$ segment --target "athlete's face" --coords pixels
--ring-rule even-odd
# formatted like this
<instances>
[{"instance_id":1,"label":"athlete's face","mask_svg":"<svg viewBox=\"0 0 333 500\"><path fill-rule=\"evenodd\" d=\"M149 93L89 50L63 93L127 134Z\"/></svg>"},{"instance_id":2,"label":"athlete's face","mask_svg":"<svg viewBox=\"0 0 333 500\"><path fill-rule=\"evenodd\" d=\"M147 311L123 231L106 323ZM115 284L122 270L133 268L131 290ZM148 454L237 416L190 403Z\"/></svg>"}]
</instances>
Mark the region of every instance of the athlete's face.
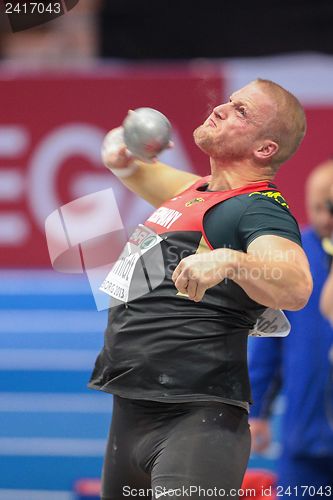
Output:
<instances>
[{"instance_id":1,"label":"athlete's face","mask_svg":"<svg viewBox=\"0 0 333 500\"><path fill-rule=\"evenodd\" d=\"M328 208L328 201L333 202L333 162L332 165L332 171L321 172L314 176L307 185L306 202L309 221L312 226L315 230L319 237L323 238L326 237L331 237L333 233L333 217Z\"/></svg>"},{"instance_id":2,"label":"athlete's face","mask_svg":"<svg viewBox=\"0 0 333 500\"><path fill-rule=\"evenodd\" d=\"M260 84L253 82L231 95L229 102L215 107L210 115L203 124L194 131L194 139L199 148L213 158L220 159L243 159L251 157L255 149L260 146L260 141L263 137L263 133L265 125L274 116L276 109L275 105L271 98L264 92Z\"/></svg>"}]
</instances>

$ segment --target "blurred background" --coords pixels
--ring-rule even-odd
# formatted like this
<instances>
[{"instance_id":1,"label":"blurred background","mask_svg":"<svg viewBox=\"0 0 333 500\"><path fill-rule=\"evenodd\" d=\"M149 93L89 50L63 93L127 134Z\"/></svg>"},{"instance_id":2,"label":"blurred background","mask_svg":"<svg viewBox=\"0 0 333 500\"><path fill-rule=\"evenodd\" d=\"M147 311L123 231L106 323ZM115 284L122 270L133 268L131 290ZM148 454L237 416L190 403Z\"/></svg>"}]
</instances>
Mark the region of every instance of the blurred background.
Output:
<instances>
[{"instance_id":1,"label":"blurred background","mask_svg":"<svg viewBox=\"0 0 333 500\"><path fill-rule=\"evenodd\" d=\"M145 106L156 108L166 114L173 124L175 148L163 154L161 159L177 167L205 175L210 171L207 159L192 142L192 130L204 120L212 108L229 97L229 93L258 77L272 79L294 93L305 107L308 121L308 133L301 148L279 173L276 181L301 225L306 224L304 197L304 179L317 164L333 156L333 4L330 0L214 1L207 2L134 0L81 0L69 10L69 2L61 2L65 14L49 22L20 31L12 31L16 21L6 14L7 2L1 2L0 30L0 376L0 500L73 500L76 481L83 478L99 478L112 408L112 397L85 389L95 358L102 345L107 313L97 311L85 273L70 275L56 273L51 267L44 230L45 218L59 207L81 196L111 187L115 193L124 226L128 229L151 213L151 207L130 194L100 164L100 145L106 131L120 124L129 109ZM283 409L283 398L279 398L275 408L274 442L264 456L252 456L250 466L274 469L279 450L279 415Z\"/></svg>"}]
</instances>

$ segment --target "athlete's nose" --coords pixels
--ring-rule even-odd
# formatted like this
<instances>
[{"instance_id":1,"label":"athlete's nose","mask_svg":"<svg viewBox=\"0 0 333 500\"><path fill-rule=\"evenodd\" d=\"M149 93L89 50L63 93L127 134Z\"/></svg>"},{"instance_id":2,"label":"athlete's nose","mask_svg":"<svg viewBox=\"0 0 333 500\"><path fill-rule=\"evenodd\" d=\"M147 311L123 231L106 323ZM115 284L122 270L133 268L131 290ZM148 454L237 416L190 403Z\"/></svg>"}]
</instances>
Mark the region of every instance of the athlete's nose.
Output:
<instances>
[{"instance_id":1,"label":"athlete's nose","mask_svg":"<svg viewBox=\"0 0 333 500\"><path fill-rule=\"evenodd\" d=\"M228 105L226 104L222 104L218 106L216 106L213 110L213 112L215 117L223 120L226 119L228 112Z\"/></svg>"}]
</instances>

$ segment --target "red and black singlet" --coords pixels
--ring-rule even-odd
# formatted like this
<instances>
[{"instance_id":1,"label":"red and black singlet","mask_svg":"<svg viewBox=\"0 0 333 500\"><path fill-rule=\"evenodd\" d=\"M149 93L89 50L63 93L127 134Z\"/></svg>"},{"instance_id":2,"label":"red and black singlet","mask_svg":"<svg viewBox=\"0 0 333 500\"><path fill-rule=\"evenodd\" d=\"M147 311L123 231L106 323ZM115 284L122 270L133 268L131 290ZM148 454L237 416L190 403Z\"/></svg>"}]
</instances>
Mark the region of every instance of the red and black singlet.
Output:
<instances>
[{"instance_id":1,"label":"red and black singlet","mask_svg":"<svg viewBox=\"0 0 333 500\"><path fill-rule=\"evenodd\" d=\"M251 398L247 366L247 343L248 333L265 307L251 300L240 286L228 279L208 290L201 302L195 303L177 291L171 278L174 269L182 258L194 253L225 246L244 252L251 241L262 234L276 234L301 243L297 223L290 213L286 202L275 186L266 182L257 183L228 191L207 191L209 176L199 180L193 185L158 208L132 235L127 246L127 251L115 266L110 278L103 283L105 290L113 296L103 349L96 361L89 387L116 394L122 397L170 402L175 401L220 400L246 407ZM140 248L140 256L133 253L130 246Z\"/></svg>"}]
</instances>

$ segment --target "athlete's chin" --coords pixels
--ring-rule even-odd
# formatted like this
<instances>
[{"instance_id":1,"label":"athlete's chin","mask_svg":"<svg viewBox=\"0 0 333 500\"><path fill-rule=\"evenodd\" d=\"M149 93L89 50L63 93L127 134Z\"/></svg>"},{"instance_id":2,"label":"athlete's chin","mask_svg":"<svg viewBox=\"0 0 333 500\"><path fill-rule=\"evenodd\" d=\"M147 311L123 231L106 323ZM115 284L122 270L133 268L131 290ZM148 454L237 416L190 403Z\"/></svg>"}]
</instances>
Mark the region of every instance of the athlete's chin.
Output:
<instances>
[{"instance_id":1,"label":"athlete's chin","mask_svg":"<svg viewBox=\"0 0 333 500\"><path fill-rule=\"evenodd\" d=\"M211 138L205 129L204 125L200 126L194 130L193 135L194 141L197 146L205 153L209 155L211 154L212 144L212 140Z\"/></svg>"},{"instance_id":2,"label":"athlete's chin","mask_svg":"<svg viewBox=\"0 0 333 500\"><path fill-rule=\"evenodd\" d=\"M204 136L203 125L198 126L193 132L193 135L196 145L199 140L200 142L200 138Z\"/></svg>"}]
</instances>

